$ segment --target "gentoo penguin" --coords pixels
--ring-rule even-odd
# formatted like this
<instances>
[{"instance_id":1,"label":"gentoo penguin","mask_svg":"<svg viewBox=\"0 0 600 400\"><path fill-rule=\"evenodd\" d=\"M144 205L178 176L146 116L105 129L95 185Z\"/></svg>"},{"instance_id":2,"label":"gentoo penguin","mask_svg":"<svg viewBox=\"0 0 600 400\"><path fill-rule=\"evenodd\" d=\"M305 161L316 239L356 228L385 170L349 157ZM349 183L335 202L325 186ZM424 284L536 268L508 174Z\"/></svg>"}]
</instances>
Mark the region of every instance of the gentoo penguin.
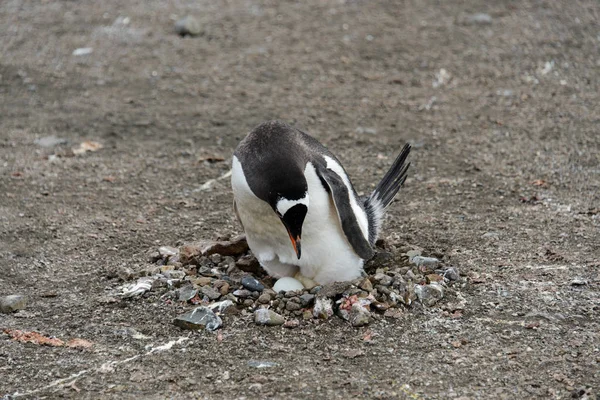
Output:
<instances>
[{"instance_id":1,"label":"gentoo penguin","mask_svg":"<svg viewBox=\"0 0 600 400\"><path fill-rule=\"evenodd\" d=\"M234 197L234 209L245 231L249 247L268 274L276 278L294 277L306 287L338 281L352 280L361 276L364 262L374 255L373 246L378 236L385 211L406 179L409 165L406 161L411 146L406 144L392 166L370 196L359 199L347 174L338 159L325 147L306 133L279 121L269 121L258 126L241 141L234 153L232 164L232 185Z\"/></svg>"}]
</instances>

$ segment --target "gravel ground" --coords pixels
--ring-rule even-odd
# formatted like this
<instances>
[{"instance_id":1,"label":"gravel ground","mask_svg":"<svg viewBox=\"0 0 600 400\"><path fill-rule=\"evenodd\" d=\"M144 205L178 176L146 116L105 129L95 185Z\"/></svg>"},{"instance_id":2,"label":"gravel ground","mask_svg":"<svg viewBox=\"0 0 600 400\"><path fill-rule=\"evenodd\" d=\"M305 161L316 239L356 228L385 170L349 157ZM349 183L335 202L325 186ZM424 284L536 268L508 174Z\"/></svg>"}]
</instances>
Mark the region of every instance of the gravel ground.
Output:
<instances>
[{"instance_id":1,"label":"gravel ground","mask_svg":"<svg viewBox=\"0 0 600 400\"><path fill-rule=\"evenodd\" d=\"M25 295L0 304L0 367L0 398L210 398L287 398L304 399L371 398L430 399L598 398L600 391L600 141L599 135L600 7L597 1L562 2L520 1L310 1L298 2L178 1L82 2L3 0L0 9L0 296ZM299 126L328 146L341 159L359 192L370 192L406 141L413 145L411 174L386 220L382 233L393 259L386 265L393 271L409 248L456 268L462 277L441 301L427 307L416 301L393 316L380 316L360 328L338 317L303 321L296 326L257 326L250 306L222 316L223 326L214 332L183 330L172 321L195 306L162 296L164 287L127 300L115 295L121 286L135 281L135 274L158 266L148 258L159 247L233 237L242 232L231 209L232 195L227 177L233 148L250 129L267 119L280 119ZM16 331L39 332L41 338L60 339L64 345L43 345L15 340ZM452 311L458 292L465 302L459 312ZM184 17L193 36L180 36Z\"/></svg>"}]
</instances>

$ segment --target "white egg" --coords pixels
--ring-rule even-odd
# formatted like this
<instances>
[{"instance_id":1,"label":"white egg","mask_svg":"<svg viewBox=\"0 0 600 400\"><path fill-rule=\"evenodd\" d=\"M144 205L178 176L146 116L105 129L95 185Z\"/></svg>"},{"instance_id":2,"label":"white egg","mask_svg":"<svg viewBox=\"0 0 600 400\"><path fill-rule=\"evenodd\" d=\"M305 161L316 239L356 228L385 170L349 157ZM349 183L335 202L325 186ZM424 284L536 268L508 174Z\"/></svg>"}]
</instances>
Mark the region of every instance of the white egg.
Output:
<instances>
[{"instance_id":1,"label":"white egg","mask_svg":"<svg viewBox=\"0 0 600 400\"><path fill-rule=\"evenodd\" d=\"M278 280L273 287L273 291L278 292L282 291L284 292L300 290L305 289L301 282L294 278L290 277L283 277Z\"/></svg>"}]
</instances>

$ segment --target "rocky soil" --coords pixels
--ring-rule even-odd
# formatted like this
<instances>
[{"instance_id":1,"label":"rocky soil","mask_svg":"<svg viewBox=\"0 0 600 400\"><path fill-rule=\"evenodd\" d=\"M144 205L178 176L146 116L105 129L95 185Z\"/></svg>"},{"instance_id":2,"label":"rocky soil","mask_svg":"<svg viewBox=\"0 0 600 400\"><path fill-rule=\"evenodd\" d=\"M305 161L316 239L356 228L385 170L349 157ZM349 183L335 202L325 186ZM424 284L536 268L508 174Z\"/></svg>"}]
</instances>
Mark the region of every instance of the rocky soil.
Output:
<instances>
[{"instance_id":1,"label":"rocky soil","mask_svg":"<svg viewBox=\"0 0 600 400\"><path fill-rule=\"evenodd\" d=\"M276 398L312 399L371 398L430 399L597 398L600 394L600 106L600 5L596 2L427 1L181 2L145 1L66 2L7 0L0 3L0 398L209 399ZM412 144L410 177L389 212L376 258L367 265L367 276L356 281L278 295L248 251L233 212L228 176L232 151L245 133L264 120L277 118L296 125L322 141L340 158L360 193L370 192L406 141Z\"/></svg>"}]
</instances>

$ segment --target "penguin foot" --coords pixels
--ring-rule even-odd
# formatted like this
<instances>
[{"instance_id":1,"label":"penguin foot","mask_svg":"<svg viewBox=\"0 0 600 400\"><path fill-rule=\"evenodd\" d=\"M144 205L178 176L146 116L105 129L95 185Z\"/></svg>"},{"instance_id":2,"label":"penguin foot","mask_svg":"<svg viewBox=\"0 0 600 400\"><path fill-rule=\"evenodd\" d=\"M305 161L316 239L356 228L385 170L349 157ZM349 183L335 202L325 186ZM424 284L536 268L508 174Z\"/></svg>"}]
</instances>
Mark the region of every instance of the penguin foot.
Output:
<instances>
[{"instance_id":1,"label":"penguin foot","mask_svg":"<svg viewBox=\"0 0 600 400\"><path fill-rule=\"evenodd\" d=\"M293 277L297 280L302 283L303 286L307 289L311 289L316 286L318 286L318 285L315 281L310 278L308 278L303 275L299 272Z\"/></svg>"}]
</instances>

